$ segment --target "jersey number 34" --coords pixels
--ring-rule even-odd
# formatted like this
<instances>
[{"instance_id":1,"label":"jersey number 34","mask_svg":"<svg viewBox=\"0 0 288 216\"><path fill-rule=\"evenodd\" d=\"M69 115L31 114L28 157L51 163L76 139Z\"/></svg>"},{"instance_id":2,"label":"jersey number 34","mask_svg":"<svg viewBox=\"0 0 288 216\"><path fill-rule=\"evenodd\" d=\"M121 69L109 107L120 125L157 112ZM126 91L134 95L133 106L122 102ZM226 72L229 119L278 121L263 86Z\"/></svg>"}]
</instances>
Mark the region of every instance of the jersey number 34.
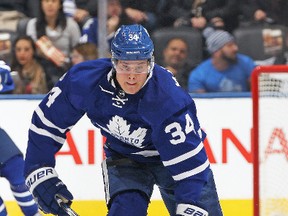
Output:
<instances>
[{"instance_id":1,"label":"jersey number 34","mask_svg":"<svg viewBox=\"0 0 288 216\"><path fill-rule=\"evenodd\" d=\"M193 120L191 118L189 114L186 114L185 117L186 121L186 125L184 131L183 130L181 126L178 122L174 122L165 127L165 131L166 133L170 133L173 139L170 139L171 144L176 145L182 143L186 140L186 135L190 133L191 132L195 131L194 126Z\"/></svg>"}]
</instances>

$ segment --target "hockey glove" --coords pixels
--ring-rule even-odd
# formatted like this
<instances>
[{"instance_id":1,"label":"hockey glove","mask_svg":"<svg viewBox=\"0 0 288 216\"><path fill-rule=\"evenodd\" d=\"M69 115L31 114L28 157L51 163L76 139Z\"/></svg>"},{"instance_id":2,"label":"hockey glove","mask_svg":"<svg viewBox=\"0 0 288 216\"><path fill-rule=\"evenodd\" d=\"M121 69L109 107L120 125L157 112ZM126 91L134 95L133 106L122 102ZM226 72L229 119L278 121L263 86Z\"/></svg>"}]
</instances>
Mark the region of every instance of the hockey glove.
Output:
<instances>
[{"instance_id":1,"label":"hockey glove","mask_svg":"<svg viewBox=\"0 0 288 216\"><path fill-rule=\"evenodd\" d=\"M194 205L188 204L178 204L177 208L176 213L177 216L208 216L208 212L205 210L201 208Z\"/></svg>"},{"instance_id":2,"label":"hockey glove","mask_svg":"<svg viewBox=\"0 0 288 216\"><path fill-rule=\"evenodd\" d=\"M42 167L32 172L26 179L26 184L33 196L39 207L43 212L61 216L67 215L67 213L63 210L59 204L59 199L60 199L69 206L71 205L73 198L72 194L68 190L65 184L59 179L57 174L54 168L50 167Z\"/></svg>"}]
</instances>

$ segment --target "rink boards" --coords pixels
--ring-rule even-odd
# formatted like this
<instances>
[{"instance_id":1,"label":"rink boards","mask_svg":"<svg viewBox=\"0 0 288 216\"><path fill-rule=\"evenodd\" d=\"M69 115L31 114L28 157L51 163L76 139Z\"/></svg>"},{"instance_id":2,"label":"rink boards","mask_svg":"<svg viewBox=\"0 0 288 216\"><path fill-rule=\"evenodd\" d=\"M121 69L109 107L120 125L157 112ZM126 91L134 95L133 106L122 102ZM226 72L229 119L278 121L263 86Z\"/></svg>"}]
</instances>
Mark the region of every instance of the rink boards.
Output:
<instances>
[{"instance_id":1,"label":"rink boards","mask_svg":"<svg viewBox=\"0 0 288 216\"><path fill-rule=\"evenodd\" d=\"M205 142L205 146L213 169L220 199L225 215L249 216L252 215L252 187L253 183L252 172L251 136L252 118L252 102L250 96L234 98L227 97L217 98L195 98L196 105L198 110L198 115L202 128L207 132L208 136ZM57 156L57 162L56 169L61 178L66 184L74 196L75 200L73 207L82 215L105 215L106 209L104 201L103 183L100 166L103 158L103 154L102 147L104 140L99 131L88 120L85 115L72 130L68 137L67 141ZM28 98L22 99L0 99L0 127L4 128L23 152L25 152L27 140L27 131L30 125L30 120L33 111L41 100ZM152 197L152 202L149 209L149 216L168 216L157 188L156 187ZM5 179L0 179L0 194L7 203L11 215L19 215L12 212L19 210L15 203L7 183Z\"/></svg>"}]
</instances>

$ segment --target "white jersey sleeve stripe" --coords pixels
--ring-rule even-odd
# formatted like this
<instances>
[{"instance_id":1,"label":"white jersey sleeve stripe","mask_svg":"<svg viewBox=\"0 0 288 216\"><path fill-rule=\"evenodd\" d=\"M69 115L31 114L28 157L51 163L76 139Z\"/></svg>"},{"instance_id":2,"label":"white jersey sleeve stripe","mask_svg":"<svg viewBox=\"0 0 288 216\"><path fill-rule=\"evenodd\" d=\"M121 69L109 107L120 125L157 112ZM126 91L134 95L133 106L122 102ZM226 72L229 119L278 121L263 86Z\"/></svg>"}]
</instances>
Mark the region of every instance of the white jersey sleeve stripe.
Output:
<instances>
[{"instance_id":1,"label":"white jersey sleeve stripe","mask_svg":"<svg viewBox=\"0 0 288 216\"><path fill-rule=\"evenodd\" d=\"M49 137L56 141L57 142L61 144L64 144L65 140L66 139L61 138L63 137L56 136L53 134L43 129L38 128L33 124L31 124L30 129L32 131L40 135Z\"/></svg>"},{"instance_id":2,"label":"white jersey sleeve stripe","mask_svg":"<svg viewBox=\"0 0 288 216\"><path fill-rule=\"evenodd\" d=\"M175 181L179 181L192 176L197 174L203 171L208 167L210 163L208 159L207 158L206 162L196 168L189 171L184 172L177 175L173 176L173 178Z\"/></svg>"},{"instance_id":3,"label":"white jersey sleeve stripe","mask_svg":"<svg viewBox=\"0 0 288 216\"><path fill-rule=\"evenodd\" d=\"M39 117L42 122L47 126L53 128L54 128L61 132L62 133L66 133L64 132L68 129L63 129L58 127L51 122L47 119L45 118L44 114L40 108L41 107L37 107L35 111ZM67 128L70 129L72 128Z\"/></svg>"},{"instance_id":4,"label":"white jersey sleeve stripe","mask_svg":"<svg viewBox=\"0 0 288 216\"><path fill-rule=\"evenodd\" d=\"M167 161L163 161L164 166L170 166L178 163L188 159L194 156L199 153L202 149L203 148L204 148L203 142L201 142L195 149L177 157Z\"/></svg>"},{"instance_id":5,"label":"white jersey sleeve stripe","mask_svg":"<svg viewBox=\"0 0 288 216\"><path fill-rule=\"evenodd\" d=\"M2 205L0 207L0 214L5 208L5 206L3 202Z\"/></svg>"}]
</instances>

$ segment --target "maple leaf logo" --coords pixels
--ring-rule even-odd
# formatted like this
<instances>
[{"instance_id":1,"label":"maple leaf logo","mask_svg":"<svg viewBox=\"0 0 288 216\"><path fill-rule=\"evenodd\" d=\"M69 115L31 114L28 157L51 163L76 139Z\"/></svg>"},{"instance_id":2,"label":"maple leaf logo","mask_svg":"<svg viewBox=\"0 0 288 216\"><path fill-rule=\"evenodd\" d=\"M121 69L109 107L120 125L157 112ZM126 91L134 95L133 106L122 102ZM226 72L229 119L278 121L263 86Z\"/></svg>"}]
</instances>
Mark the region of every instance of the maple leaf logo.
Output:
<instances>
[{"instance_id":1,"label":"maple leaf logo","mask_svg":"<svg viewBox=\"0 0 288 216\"><path fill-rule=\"evenodd\" d=\"M127 123L127 121L123 119L123 118L116 115L117 116L112 117L112 118L107 125L108 131L109 129L110 134L124 142L131 145L135 146L139 148L143 148L145 146L142 146L144 139L146 135L147 129L143 128L139 128L131 133L130 132L130 127L131 125Z\"/></svg>"}]
</instances>

